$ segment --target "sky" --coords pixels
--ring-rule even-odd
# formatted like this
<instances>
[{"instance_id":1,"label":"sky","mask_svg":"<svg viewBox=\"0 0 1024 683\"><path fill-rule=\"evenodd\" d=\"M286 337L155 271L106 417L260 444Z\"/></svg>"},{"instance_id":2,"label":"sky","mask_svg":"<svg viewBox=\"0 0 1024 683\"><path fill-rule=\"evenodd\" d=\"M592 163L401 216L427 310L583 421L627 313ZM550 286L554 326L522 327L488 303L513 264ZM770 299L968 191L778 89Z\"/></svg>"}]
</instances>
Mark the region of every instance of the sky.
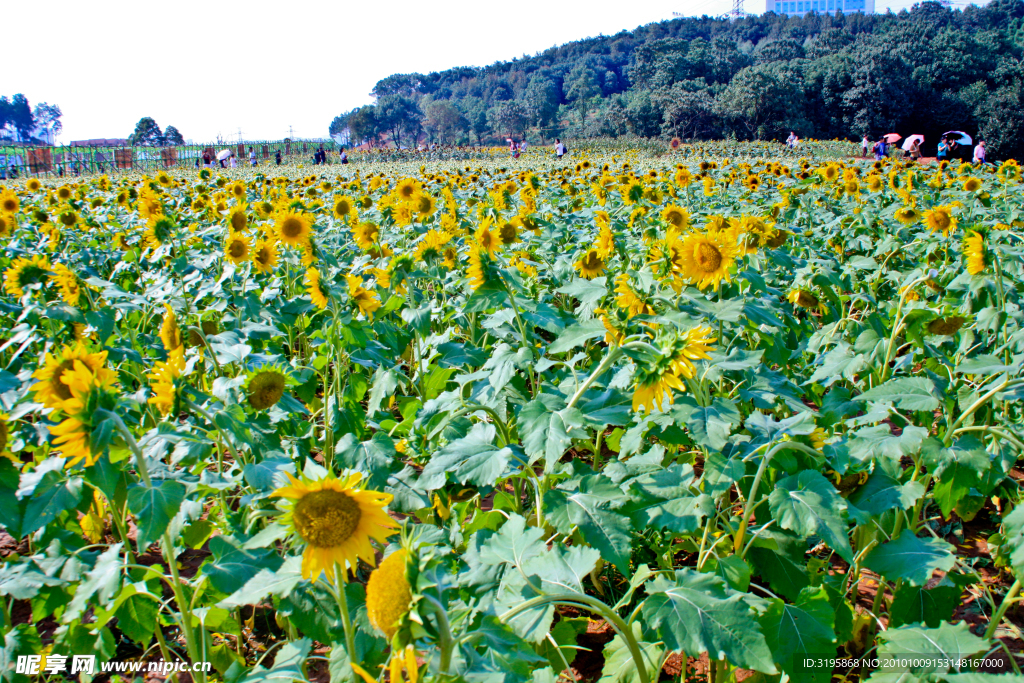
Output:
<instances>
[{"instance_id":1,"label":"sky","mask_svg":"<svg viewBox=\"0 0 1024 683\"><path fill-rule=\"evenodd\" d=\"M141 117L152 116L162 128L172 124L188 139L199 141L247 139L280 139L286 137L325 137L333 116L372 101L369 93L377 81L393 73L428 72L460 66L481 66L537 53L552 46L600 34L608 35L679 15L719 15L731 10L733 0L517 0L514 4L481 0L388 0L384 2L326 2L322 0L180 0L172 4L119 0L43 0L38 3L8 3L3 12L5 26L20 28L5 33L4 53L23 56L20 69L0 69L0 96L24 93L32 105L43 102L60 105L64 130L57 141L128 137ZM914 0L876 1L878 11L912 6ZM746 12L763 13L766 0L746 0ZM46 28L38 28L44 6Z\"/></svg>"}]
</instances>

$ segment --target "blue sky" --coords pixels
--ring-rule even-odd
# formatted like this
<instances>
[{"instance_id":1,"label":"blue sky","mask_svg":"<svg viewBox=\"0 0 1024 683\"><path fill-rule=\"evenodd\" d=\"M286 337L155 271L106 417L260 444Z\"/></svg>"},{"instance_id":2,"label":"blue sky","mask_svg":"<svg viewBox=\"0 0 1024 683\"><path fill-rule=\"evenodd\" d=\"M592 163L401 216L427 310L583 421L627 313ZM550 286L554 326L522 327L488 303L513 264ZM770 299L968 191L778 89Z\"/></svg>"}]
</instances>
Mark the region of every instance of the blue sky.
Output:
<instances>
[{"instance_id":1,"label":"blue sky","mask_svg":"<svg viewBox=\"0 0 1024 683\"><path fill-rule=\"evenodd\" d=\"M136 0L45 0L40 3L8 3L3 12L6 25L20 28L5 33L4 55L17 57L0 76L0 94L24 93L33 105L42 101L59 104L64 112L62 141L102 137L128 137L139 117L152 116L161 126L174 125L188 138L203 141L224 138L278 139L292 131L296 136L322 137L335 114L372 101L368 94L378 80L393 73L434 71L462 65L483 65L537 52L557 44L671 18L674 11L688 16L717 15L731 10L732 0L590 0L518 0L514 3L495 3L484 0L392 0L368 3L328 2L321 0L181 0L175 3L141 3ZM747 0L747 12L763 13L765 0ZM910 7L914 2L878 3L878 9Z\"/></svg>"}]
</instances>

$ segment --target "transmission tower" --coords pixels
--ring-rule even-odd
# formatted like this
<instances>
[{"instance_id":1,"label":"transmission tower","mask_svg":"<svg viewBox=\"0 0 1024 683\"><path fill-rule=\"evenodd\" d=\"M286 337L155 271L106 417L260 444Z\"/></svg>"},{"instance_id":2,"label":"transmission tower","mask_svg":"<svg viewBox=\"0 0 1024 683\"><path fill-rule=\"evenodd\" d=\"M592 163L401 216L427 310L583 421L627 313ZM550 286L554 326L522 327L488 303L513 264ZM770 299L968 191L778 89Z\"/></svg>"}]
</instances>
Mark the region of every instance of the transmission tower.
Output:
<instances>
[{"instance_id":1,"label":"transmission tower","mask_svg":"<svg viewBox=\"0 0 1024 683\"><path fill-rule=\"evenodd\" d=\"M739 19L747 15L744 9L744 0L733 0L733 7L727 16L733 20Z\"/></svg>"}]
</instances>

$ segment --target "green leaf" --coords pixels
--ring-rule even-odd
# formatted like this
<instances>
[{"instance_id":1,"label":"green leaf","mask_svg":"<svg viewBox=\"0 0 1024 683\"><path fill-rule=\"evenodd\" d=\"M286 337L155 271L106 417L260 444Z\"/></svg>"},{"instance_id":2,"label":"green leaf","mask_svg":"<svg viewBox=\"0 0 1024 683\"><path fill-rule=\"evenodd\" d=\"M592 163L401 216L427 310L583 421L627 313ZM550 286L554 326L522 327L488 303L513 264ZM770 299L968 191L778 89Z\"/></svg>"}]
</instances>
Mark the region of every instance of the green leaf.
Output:
<instances>
[{"instance_id":1,"label":"green leaf","mask_svg":"<svg viewBox=\"0 0 1024 683\"><path fill-rule=\"evenodd\" d=\"M805 657L831 656L835 654L836 637L833 630L835 614L830 604L824 587L809 587L802 590L795 605L787 605L781 600L772 600L771 605L761 619L761 623L767 643L773 654L775 663L795 683L829 683L833 672L825 667L814 668L800 666Z\"/></svg>"},{"instance_id":2,"label":"green leaf","mask_svg":"<svg viewBox=\"0 0 1024 683\"><path fill-rule=\"evenodd\" d=\"M910 667L911 673L946 673L946 667L936 666L939 660L960 660L986 651L992 646L990 642L971 633L966 622L962 621L955 625L943 623L937 628L929 629L913 626L907 626L887 629L879 634L878 656L883 660L882 669L891 672L908 671L907 667L900 665L899 659L924 660L924 666Z\"/></svg>"},{"instance_id":3,"label":"green leaf","mask_svg":"<svg viewBox=\"0 0 1024 683\"><path fill-rule=\"evenodd\" d=\"M909 624L923 624L931 628L937 628L942 622L951 620L955 609L960 602L961 588L954 586L937 586L931 589L905 584L897 588L890 610L890 627L897 627Z\"/></svg>"},{"instance_id":4,"label":"green leaf","mask_svg":"<svg viewBox=\"0 0 1024 683\"><path fill-rule=\"evenodd\" d=\"M850 345L845 342L841 342L837 346L822 357L820 365L806 383L810 384L817 383L827 387L842 379L851 380L867 366L867 360L863 354L854 354Z\"/></svg>"},{"instance_id":5,"label":"green leaf","mask_svg":"<svg viewBox=\"0 0 1024 683\"><path fill-rule=\"evenodd\" d=\"M773 516L782 528L791 530L804 537L818 535L846 561L852 562L853 554L847 534L847 528L840 515L845 506L845 500L841 498L831 484L818 471L806 470L796 475L780 480L769 496L769 505Z\"/></svg>"},{"instance_id":6,"label":"green leaf","mask_svg":"<svg viewBox=\"0 0 1024 683\"><path fill-rule=\"evenodd\" d=\"M156 627L159 610L156 602L145 594L136 593L124 600L114 613L117 619L117 627L123 634L143 647L147 645L152 638Z\"/></svg>"},{"instance_id":7,"label":"green leaf","mask_svg":"<svg viewBox=\"0 0 1024 683\"><path fill-rule=\"evenodd\" d=\"M24 536L29 535L53 521L59 514L76 507L81 501L83 494L83 481L80 476L68 477L62 471L49 470L45 473L35 486L25 508L24 519L20 532Z\"/></svg>"},{"instance_id":8,"label":"green leaf","mask_svg":"<svg viewBox=\"0 0 1024 683\"><path fill-rule=\"evenodd\" d=\"M289 683L306 680L303 667L312 645L312 641L308 638L303 638L288 642L276 650L273 665L268 669L259 664L238 683Z\"/></svg>"},{"instance_id":9,"label":"green leaf","mask_svg":"<svg viewBox=\"0 0 1024 683\"><path fill-rule=\"evenodd\" d=\"M554 469L574 438L586 438L586 432L582 429L583 417L580 411L575 408L565 409L566 402L558 396L542 393L535 399L526 404L519 413L518 427L524 448L531 464L544 457L545 461L545 471L549 473Z\"/></svg>"},{"instance_id":10,"label":"green leaf","mask_svg":"<svg viewBox=\"0 0 1024 683\"><path fill-rule=\"evenodd\" d=\"M547 349L547 353L552 354L563 353L583 344L592 339L605 336L606 330L601 321L596 319L573 325L565 329Z\"/></svg>"},{"instance_id":11,"label":"green leaf","mask_svg":"<svg viewBox=\"0 0 1024 683\"><path fill-rule=\"evenodd\" d=\"M890 580L902 579L910 581L914 585L925 585L930 579L934 570L949 571L956 561L950 544L938 538L918 538L910 529L904 529L896 540L877 546L866 555L863 561L864 566Z\"/></svg>"},{"instance_id":12,"label":"green leaf","mask_svg":"<svg viewBox=\"0 0 1024 683\"><path fill-rule=\"evenodd\" d=\"M603 648L604 663L601 676L597 683L642 683L635 661L625 640L622 635L618 634ZM631 625L633 635L644 657L643 663L649 679L657 679L658 672L652 670L662 661L664 650L660 643L649 643L643 641L641 625L634 621Z\"/></svg>"},{"instance_id":13,"label":"green leaf","mask_svg":"<svg viewBox=\"0 0 1024 683\"><path fill-rule=\"evenodd\" d=\"M590 475L581 479L576 490L554 489L544 495L544 504L548 512L548 519L561 533L569 533L574 525L578 527L587 543L598 550L604 558L612 563L625 575L629 576L629 563L631 552L631 529L629 519L613 509L625 502L625 497L621 490L601 475Z\"/></svg>"},{"instance_id":14,"label":"green leaf","mask_svg":"<svg viewBox=\"0 0 1024 683\"><path fill-rule=\"evenodd\" d=\"M733 401L718 397L714 399L711 406L704 407L698 406L695 400L687 395L671 409L670 413L675 420L685 422L691 436L697 443L717 452L725 446L733 429L741 424L742 418L737 406Z\"/></svg>"},{"instance_id":15,"label":"green leaf","mask_svg":"<svg viewBox=\"0 0 1024 683\"><path fill-rule=\"evenodd\" d=\"M359 442L353 434L345 434L338 443L336 451L339 461L344 467L361 472L368 487L378 490L384 486L390 475L401 463L392 438L382 431L377 431L369 441Z\"/></svg>"},{"instance_id":16,"label":"green leaf","mask_svg":"<svg viewBox=\"0 0 1024 683\"><path fill-rule=\"evenodd\" d=\"M894 509L909 510L925 492L922 484L917 481L902 483L879 468L872 472L864 485L856 489L848 498L848 509L859 524L868 524L871 518L877 519L886 512Z\"/></svg>"},{"instance_id":17,"label":"green leaf","mask_svg":"<svg viewBox=\"0 0 1024 683\"><path fill-rule=\"evenodd\" d=\"M591 317L595 306L607 294L607 277L598 277L593 279L577 278L573 279L570 283L556 290L557 293L567 294L579 300L582 304L576 312L577 318L584 321ZM555 354L561 351L550 351Z\"/></svg>"},{"instance_id":18,"label":"green leaf","mask_svg":"<svg viewBox=\"0 0 1024 683\"><path fill-rule=\"evenodd\" d=\"M1004 543L1010 564L1017 578L1024 581L1024 505L1017 505L1012 512L1003 518L1003 530Z\"/></svg>"},{"instance_id":19,"label":"green leaf","mask_svg":"<svg viewBox=\"0 0 1024 683\"><path fill-rule=\"evenodd\" d=\"M496 429L494 425L481 422L475 424L466 436L451 443L434 453L430 460L424 468L417 483L417 490L426 491L441 488L445 483L449 474L457 483L481 486L492 486L498 480L509 474L508 465L513 456L513 448L508 446L499 449L495 444Z\"/></svg>"},{"instance_id":20,"label":"green leaf","mask_svg":"<svg viewBox=\"0 0 1024 683\"><path fill-rule=\"evenodd\" d=\"M120 553L122 545L118 543L111 546L98 557L92 569L88 571L85 578L78 586L67 608L61 617L61 622L67 624L80 617L93 601L94 597L98 596L99 603L102 605L111 600L120 588L123 563Z\"/></svg>"},{"instance_id":21,"label":"green leaf","mask_svg":"<svg viewBox=\"0 0 1024 683\"><path fill-rule=\"evenodd\" d=\"M159 539L166 529L171 520L177 513L186 494L186 487L178 481L165 480L152 487L147 487L142 484L136 484L129 488L127 499L129 509L136 517L138 530L137 541L140 548L145 548Z\"/></svg>"},{"instance_id":22,"label":"green leaf","mask_svg":"<svg viewBox=\"0 0 1024 683\"><path fill-rule=\"evenodd\" d=\"M674 581L661 574L645 585L648 595L641 609L650 626L656 629L669 649L692 656L707 652L710 659L726 659L734 665L767 673L777 673L770 650L752 609L744 599L745 595L728 588L723 580L714 575L704 574L685 568L675 572Z\"/></svg>"},{"instance_id":23,"label":"green leaf","mask_svg":"<svg viewBox=\"0 0 1024 683\"><path fill-rule=\"evenodd\" d=\"M0 679L8 683L27 683L38 678L15 673L18 656L37 655L42 651L42 643L36 627L31 624L17 624L7 632L4 638L4 646L0 653Z\"/></svg>"},{"instance_id":24,"label":"green leaf","mask_svg":"<svg viewBox=\"0 0 1024 683\"><path fill-rule=\"evenodd\" d=\"M439 356L436 360L439 366L443 368L477 367L483 364L489 356L486 350L472 345L456 342L448 342L438 345L437 350Z\"/></svg>"},{"instance_id":25,"label":"green leaf","mask_svg":"<svg viewBox=\"0 0 1024 683\"><path fill-rule=\"evenodd\" d=\"M282 560L275 550L265 548L245 549L234 539L221 534L210 539L209 549L213 556L212 560L202 565L202 571L208 578L212 586L222 593L232 595L263 569L276 570L281 566Z\"/></svg>"},{"instance_id":26,"label":"green leaf","mask_svg":"<svg viewBox=\"0 0 1024 683\"><path fill-rule=\"evenodd\" d=\"M884 456L896 462L904 456L917 453L928 434L924 428L909 425L905 427L900 435L894 435L888 424L881 424L860 429L854 433L854 438L848 442L849 453L851 457L860 462L868 462L880 456Z\"/></svg>"},{"instance_id":27,"label":"green leaf","mask_svg":"<svg viewBox=\"0 0 1024 683\"><path fill-rule=\"evenodd\" d=\"M244 605L257 604L269 595L281 597L288 595L302 578L301 566L302 562L302 556L288 556L277 570L261 569L238 590L217 604L218 607L230 608Z\"/></svg>"},{"instance_id":28,"label":"green leaf","mask_svg":"<svg viewBox=\"0 0 1024 683\"><path fill-rule=\"evenodd\" d=\"M856 397L855 400L868 401L889 402L901 410L916 411L932 411L940 407L940 401L937 395L937 389L933 381L926 377L903 377L890 380Z\"/></svg>"}]
</instances>

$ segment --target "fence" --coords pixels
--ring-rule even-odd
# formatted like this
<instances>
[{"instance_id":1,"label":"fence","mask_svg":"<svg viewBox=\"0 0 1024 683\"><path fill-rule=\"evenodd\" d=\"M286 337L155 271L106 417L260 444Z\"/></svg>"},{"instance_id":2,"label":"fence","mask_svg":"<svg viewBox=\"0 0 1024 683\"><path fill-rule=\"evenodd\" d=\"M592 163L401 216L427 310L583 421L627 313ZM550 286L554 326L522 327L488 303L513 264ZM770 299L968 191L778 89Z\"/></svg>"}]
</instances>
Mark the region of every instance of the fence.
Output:
<instances>
[{"instance_id":1,"label":"fence","mask_svg":"<svg viewBox=\"0 0 1024 683\"><path fill-rule=\"evenodd\" d=\"M30 177L62 177L101 173L138 172L151 173L162 169L202 167L204 152L218 165L217 155L225 150L235 153L238 165L248 165L250 148L255 152L258 165L276 164L277 152L281 153L282 161L296 157L312 159L315 150L322 146L327 150L336 150L336 143L329 139L307 139L303 140L251 141L231 143L197 144L161 147L135 146L34 146L5 144L0 140L0 180Z\"/></svg>"}]
</instances>

